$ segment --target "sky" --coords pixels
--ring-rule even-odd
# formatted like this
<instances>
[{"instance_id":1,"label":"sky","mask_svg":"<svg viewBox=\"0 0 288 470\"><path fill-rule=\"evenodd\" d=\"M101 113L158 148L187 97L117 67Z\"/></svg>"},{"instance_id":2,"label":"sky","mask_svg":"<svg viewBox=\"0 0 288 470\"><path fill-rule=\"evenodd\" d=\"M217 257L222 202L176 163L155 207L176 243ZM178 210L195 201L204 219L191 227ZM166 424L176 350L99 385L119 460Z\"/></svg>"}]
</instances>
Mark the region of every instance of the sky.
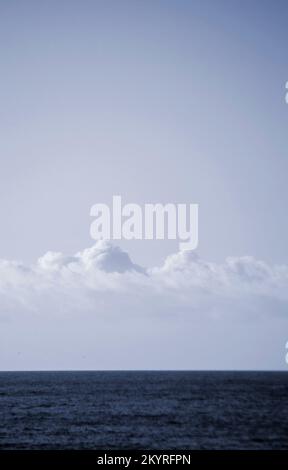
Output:
<instances>
[{"instance_id":1,"label":"sky","mask_svg":"<svg viewBox=\"0 0 288 470\"><path fill-rule=\"evenodd\" d=\"M24 0L0 0L0 220L0 369L159 369L285 368L285 344L288 339L287 302L287 198L287 146L288 107L285 101L285 84L288 79L287 40L288 5L286 1L235 0L121 1L63 0L44 2ZM112 196L120 194L125 203L199 203L199 246L196 253L182 264L177 241L121 241L100 249L90 237L90 208L96 203L112 204ZM83 252L96 249L91 262L75 254ZM178 261L167 270L172 255Z\"/></svg>"}]
</instances>

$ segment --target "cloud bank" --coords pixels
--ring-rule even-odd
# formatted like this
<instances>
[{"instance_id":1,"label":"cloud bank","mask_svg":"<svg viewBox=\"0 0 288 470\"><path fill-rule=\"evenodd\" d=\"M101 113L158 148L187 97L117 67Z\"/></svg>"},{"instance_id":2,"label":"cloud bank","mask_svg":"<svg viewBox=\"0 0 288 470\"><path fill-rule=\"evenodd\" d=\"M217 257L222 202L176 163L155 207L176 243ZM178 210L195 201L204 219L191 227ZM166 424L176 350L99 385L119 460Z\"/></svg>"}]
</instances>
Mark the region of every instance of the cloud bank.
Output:
<instances>
[{"instance_id":1,"label":"cloud bank","mask_svg":"<svg viewBox=\"0 0 288 470\"><path fill-rule=\"evenodd\" d=\"M288 266L271 266L252 257L227 258L222 264L203 261L193 251L181 251L168 257L162 266L146 269L133 263L128 254L109 242L98 242L93 246L70 256L57 252L48 252L37 260L35 264L27 266L19 262L4 260L0 260L0 292L1 296L0 309L2 315L11 304L19 309L34 309L40 308L44 313L47 300L54 310L74 307L92 309L97 314L97 298L103 299L106 293L114 297L126 298L126 311L136 299L152 307L154 302L159 313L159 304L169 303L171 312L171 301L176 313L184 308L192 312L196 309L205 313L212 311L222 315L229 304L230 314L234 313L229 302L235 303L234 311L239 311L239 301L244 313L254 305L262 305L266 301L270 309L270 304L274 299L275 305L286 304L288 300ZM270 311L272 315L278 312ZM41 306L41 297L44 302Z\"/></svg>"},{"instance_id":2,"label":"cloud bank","mask_svg":"<svg viewBox=\"0 0 288 470\"><path fill-rule=\"evenodd\" d=\"M133 263L127 253L107 242L99 242L93 246L70 256L54 252L47 253L30 266L14 261L0 260L0 369L124 369L231 368L285 368L285 348L288 332L288 266L273 266L250 257L227 258L222 264L204 261L191 251L181 251L168 257L162 266L146 269Z\"/></svg>"}]
</instances>

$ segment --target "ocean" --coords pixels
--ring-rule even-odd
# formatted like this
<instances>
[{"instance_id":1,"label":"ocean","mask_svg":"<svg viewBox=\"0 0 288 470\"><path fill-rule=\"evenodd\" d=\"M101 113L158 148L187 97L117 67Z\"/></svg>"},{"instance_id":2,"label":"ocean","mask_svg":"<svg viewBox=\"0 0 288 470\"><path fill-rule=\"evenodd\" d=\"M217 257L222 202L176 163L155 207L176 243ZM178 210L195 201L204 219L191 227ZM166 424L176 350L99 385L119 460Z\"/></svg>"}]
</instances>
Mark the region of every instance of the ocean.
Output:
<instances>
[{"instance_id":1,"label":"ocean","mask_svg":"<svg viewBox=\"0 0 288 470\"><path fill-rule=\"evenodd\" d=\"M168 371L72 372L0 372L0 449L35 449L52 450L67 449L122 450L127 449L154 450L177 449L181 450L210 449L288 449L288 374L284 372L218 372Z\"/></svg>"}]
</instances>

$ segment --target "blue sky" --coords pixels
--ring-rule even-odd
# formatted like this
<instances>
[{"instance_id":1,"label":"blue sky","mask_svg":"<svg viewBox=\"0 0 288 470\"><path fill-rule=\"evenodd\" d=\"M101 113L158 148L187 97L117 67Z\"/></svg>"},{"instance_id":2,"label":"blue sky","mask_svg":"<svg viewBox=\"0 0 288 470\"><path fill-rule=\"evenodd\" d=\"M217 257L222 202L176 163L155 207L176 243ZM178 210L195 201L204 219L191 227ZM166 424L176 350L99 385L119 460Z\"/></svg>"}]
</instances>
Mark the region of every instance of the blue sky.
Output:
<instances>
[{"instance_id":1,"label":"blue sky","mask_svg":"<svg viewBox=\"0 0 288 470\"><path fill-rule=\"evenodd\" d=\"M112 194L121 194L126 202L195 202L200 204L200 251L203 256L220 260L228 254L250 254L276 262L287 261L286 181L288 108L284 101L285 85L288 74L285 49L287 42L287 2L218 1L161 2L121 1L0 2L1 92L1 168L0 183L1 237L0 256L30 261L49 249L71 252L89 245L90 207L97 202L111 203ZM177 247L176 243L132 242L125 246L139 263L154 265Z\"/></svg>"},{"instance_id":2,"label":"blue sky","mask_svg":"<svg viewBox=\"0 0 288 470\"><path fill-rule=\"evenodd\" d=\"M221 264L227 256L240 257L250 255L270 265L287 265L288 226L287 221L287 141L288 107L285 101L285 84L288 79L287 53L288 35L287 29L288 5L286 1L185 0L173 1L14 1L0 0L0 60L1 76L0 99L0 199L1 231L0 258L7 260L22 260L26 267L49 250L69 255L93 244L89 235L91 206L96 203L111 204L113 194L121 194L124 203L199 203L199 257ZM253 356L254 364L263 367L281 368L286 329L276 318L266 317L267 324ZM128 251L134 263L150 268L163 264L167 256L178 249L178 241L122 241L119 246ZM272 359L261 360L261 352L268 340L268 330L274 331ZM250 320L244 317L241 339L244 343L249 330ZM222 352L212 367L227 366ZM285 301L277 295L277 312L285 310ZM205 319L202 331L211 339L214 330L205 329ZM181 368L183 357L173 365ZM1 312L6 315L7 298ZM163 355L168 357L168 340ZM163 358L162 367L170 366ZM53 326L48 337L53 339ZM231 342L236 335L231 329ZM29 329L31 319L24 324ZM11 359L12 368L18 365Z\"/></svg>"}]
</instances>

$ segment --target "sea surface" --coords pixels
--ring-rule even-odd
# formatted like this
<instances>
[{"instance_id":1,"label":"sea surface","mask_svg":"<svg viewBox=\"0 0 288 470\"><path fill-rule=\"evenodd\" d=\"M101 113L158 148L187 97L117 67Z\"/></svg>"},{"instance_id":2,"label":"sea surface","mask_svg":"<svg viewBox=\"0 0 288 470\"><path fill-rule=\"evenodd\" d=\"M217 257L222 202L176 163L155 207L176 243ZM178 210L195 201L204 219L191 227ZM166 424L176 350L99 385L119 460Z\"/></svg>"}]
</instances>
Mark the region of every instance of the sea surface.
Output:
<instances>
[{"instance_id":1,"label":"sea surface","mask_svg":"<svg viewBox=\"0 0 288 470\"><path fill-rule=\"evenodd\" d=\"M288 449L288 372L190 372L182 371L156 372L112 372L0 372L0 449L119 449L139 449L144 450L161 449Z\"/></svg>"}]
</instances>

